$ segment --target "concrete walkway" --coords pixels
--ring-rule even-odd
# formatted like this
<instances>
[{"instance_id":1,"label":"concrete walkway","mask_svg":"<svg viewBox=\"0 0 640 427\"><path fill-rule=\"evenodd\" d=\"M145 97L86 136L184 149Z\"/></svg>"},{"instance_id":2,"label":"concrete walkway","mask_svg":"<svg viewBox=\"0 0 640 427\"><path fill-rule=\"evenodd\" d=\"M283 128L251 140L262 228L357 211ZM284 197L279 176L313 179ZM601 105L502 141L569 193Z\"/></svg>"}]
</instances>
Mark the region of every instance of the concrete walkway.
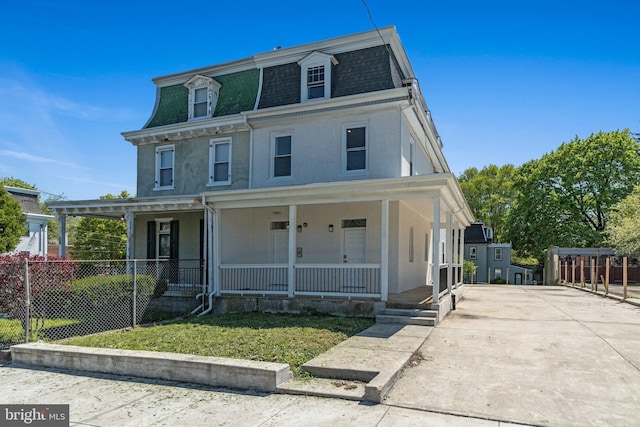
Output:
<instances>
[{"instance_id":1,"label":"concrete walkway","mask_svg":"<svg viewBox=\"0 0 640 427\"><path fill-rule=\"evenodd\" d=\"M391 391L384 403L395 406L539 425L562 426L623 426L640 425L640 308L567 287L487 286L467 287L464 300L458 305L458 309L437 326L421 349L426 360L416 367L407 370Z\"/></svg>"}]
</instances>

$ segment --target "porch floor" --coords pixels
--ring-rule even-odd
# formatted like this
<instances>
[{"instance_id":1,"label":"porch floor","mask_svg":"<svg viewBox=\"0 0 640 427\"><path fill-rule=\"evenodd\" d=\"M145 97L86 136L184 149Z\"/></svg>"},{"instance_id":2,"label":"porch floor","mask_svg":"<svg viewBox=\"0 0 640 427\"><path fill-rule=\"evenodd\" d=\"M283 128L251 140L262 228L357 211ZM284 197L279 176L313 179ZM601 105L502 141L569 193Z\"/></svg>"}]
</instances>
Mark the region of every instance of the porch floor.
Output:
<instances>
[{"instance_id":1,"label":"porch floor","mask_svg":"<svg viewBox=\"0 0 640 427\"><path fill-rule=\"evenodd\" d=\"M389 308L406 308L429 309L432 296L432 286L428 286L424 285L398 294L389 294L386 306Z\"/></svg>"}]
</instances>

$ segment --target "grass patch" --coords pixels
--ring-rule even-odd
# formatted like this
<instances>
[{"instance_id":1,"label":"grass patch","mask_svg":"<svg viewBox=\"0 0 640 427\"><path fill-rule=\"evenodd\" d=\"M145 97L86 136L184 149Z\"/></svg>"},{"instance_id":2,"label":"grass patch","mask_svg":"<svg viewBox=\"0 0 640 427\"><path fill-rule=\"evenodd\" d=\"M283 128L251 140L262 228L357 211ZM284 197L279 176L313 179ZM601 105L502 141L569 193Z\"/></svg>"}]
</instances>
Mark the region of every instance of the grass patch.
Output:
<instances>
[{"instance_id":1,"label":"grass patch","mask_svg":"<svg viewBox=\"0 0 640 427\"><path fill-rule=\"evenodd\" d=\"M25 337L24 329L19 319L0 319L0 342L5 343L12 343L24 341ZM38 341L40 338L40 333L46 329L70 325L73 324L80 323L80 319L56 318L46 318L44 321L44 328L32 330L29 340L32 341ZM39 318L31 318L30 320L32 327L37 324L40 325L41 319Z\"/></svg>"},{"instance_id":2,"label":"grass patch","mask_svg":"<svg viewBox=\"0 0 640 427\"><path fill-rule=\"evenodd\" d=\"M192 317L160 325L144 326L129 330L70 339L63 344L92 347L157 351L275 362L288 363L296 376L304 376L301 365L351 336L375 324L374 319L364 318L349 318L321 315L304 315L257 313L253 312L197 317Z\"/></svg>"}]
</instances>

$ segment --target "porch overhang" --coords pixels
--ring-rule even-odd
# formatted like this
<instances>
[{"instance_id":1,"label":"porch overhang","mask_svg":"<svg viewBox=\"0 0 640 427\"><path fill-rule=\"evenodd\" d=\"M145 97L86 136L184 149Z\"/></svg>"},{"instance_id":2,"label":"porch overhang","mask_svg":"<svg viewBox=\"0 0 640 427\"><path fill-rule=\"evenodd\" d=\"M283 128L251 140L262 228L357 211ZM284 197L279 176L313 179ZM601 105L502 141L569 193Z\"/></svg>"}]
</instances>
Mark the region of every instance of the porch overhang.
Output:
<instances>
[{"instance_id":1,"label":"porch overhang","mask_svg":"<svg viewBox=\"0 0 640 427\"><path fill-rule=\"evenodd\" d=\"M147 213L166 212L189 211L202 210L201 198L195 194L190 196L175 197L138 198L118 199L105 199L74 201L58 201L46 204L47 206L54 214L59 215L77 216L110 219L124 219L125 214L129 212L138 213Z\"/></svg>"},{"instance_id":2,"label":"porch overhang","mask_svg":"<svg viewBox=\"0 0 640 427\"><path fill-rule=\"evenodd\" d=\"M429 208L426 204L431 199L438 197L442 200L442 209L453 213L458 223L464 227L469 226L473 220L473 215L453 174L448 173L430 175L384 179L373 179L290 186L240 190L207 192L202 194L202 202L214 209L246 208L276 206L307 205L329 203L362 202L387 200L392 201L404 201L414 205L420 210Z\"/></svg>"}]
</instances>

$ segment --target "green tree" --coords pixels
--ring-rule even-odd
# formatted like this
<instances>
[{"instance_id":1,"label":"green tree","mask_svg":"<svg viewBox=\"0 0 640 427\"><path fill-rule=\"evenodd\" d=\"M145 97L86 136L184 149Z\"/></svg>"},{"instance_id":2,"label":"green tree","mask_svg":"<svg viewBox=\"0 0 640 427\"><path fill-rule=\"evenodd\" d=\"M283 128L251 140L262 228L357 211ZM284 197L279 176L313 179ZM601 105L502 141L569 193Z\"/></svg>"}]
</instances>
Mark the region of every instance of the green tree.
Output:
<instances>
[{"instance_id":1,"label":"green tree","mask_svg":"<svg viewBox=\"0 0 640 427\"><path fill-rule=\"evenodd\" d=\"M617 253L636 257L640 256L640 186L636 186L633 192L622 200L612 209L610 219L606 226L606 232L608 236L607 243L614 247Z\"/></svg>"},{"instance_id":2,"label":"green tree","mask_svg":"<svg viewBox=\"0 0 640 427\"><path fill-rule=\"evenodd\" d=\"M36 186L28 183L20 179L12 177L2 177L4 178L0 178L0 185L26 189L33 190L37 190Z\"/></svg>"},{"instance_id":3,"label":"green tree","mask_svg":"<svg viewBox=\"0 0 640 427\"><path fill-rule=\"evenodd\" d=\"M510 164L498 167L492 164L479 170L474 167L465 170L458 179L461 188L476 219L483 222L487 226L493 228L495 241L500 242L504 241L506 237L506 217L511 205L517 194L514 189L512 183L516 168Z\"/></svg>"},{"instance_id":4,"label":"green tree","mask_svg":"<svg viewBox=\"0 0 640 427\"><path fill-rule=\"evenodd\" d=\"M572 142L562 144L557 150L545 155L540 159L525 163L518 170L514 178L514 187L517 191L517 196L508 216L508 236L514 246L527 255L531 255L541 260L545 249L553 245L572 247L590 247L603 245L605 230L613 207L631 192L640 178L640 143L633 138L628 130L594 134L583 140L576 137Z\"/></svg>"},{"instance_id":5,"label":"green tree","mask_svg":"<svg viewBox=\"0 0 640 427\"><path fill-rule=\"evenodd\" d=\"M20 238L25 235L26 229L26 216L23 214L19 203L5 190L3 185L0 185L0 253L6 253L14 250L19 242Z\"/></svg>"},{"instance_id":6,"label":"green tree","mask_svg":"<svg viewBox=\"0 0 640 427\"><path fill-rule=\"evenodd\" d=\"M125 221L86 217L80 219L74 229L70 231L69 236L70 246L70 255L72 259L82 260L97 259L122 259L126 258L127 225ZM109 194L100 197L100 199L109 199L128 198L132 197L128 192L123 191L117 196Z\"/></svg>"}]
</instances>

